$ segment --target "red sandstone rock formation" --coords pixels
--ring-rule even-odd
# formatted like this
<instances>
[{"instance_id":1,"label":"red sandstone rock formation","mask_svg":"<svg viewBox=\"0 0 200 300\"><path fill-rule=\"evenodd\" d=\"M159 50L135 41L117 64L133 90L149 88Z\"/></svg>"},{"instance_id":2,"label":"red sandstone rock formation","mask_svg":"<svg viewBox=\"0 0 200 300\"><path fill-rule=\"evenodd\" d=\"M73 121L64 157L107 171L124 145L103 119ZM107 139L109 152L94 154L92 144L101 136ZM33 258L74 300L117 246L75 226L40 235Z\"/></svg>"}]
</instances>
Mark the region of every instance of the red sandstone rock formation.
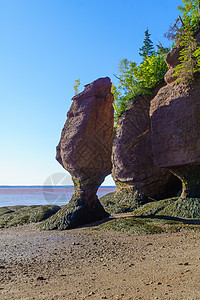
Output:
<instances>
[{"instance_id":1,"label":"red sandstone rock formation","mask_svg":"<svg viewBox=\"0 0 200 300\"><path fill-rule=\"evenodd\" d=\"M177 47L167 55L166 60L169 70L165 78L168 85L162 88L151 102L150 112L152 131L152 145L154 162L157 167L163 167L167 168L181 179L183 184L182 197L200 197L200 114L200 76L196 77L191 84L186 85L182 83L175 83L174 77L169 78L169 74L173 74L174 67L179 63L178 60L179 48ZM200 39L200 32L196 37L198 44Z\"/></svg>"},{"instance_id":2,"label":"red sandstone rock formation","mask_svg":"<svg viewBox=\"0 0 200 300\"><path fill-rule=\"evenodd\" d=\"M60 211L60 213L49 219L43 227L45 229L66 229L75 227L102 219L109 216L101 205L96 195L97 190L104 180L105 176L111 173L112 164L111 163L111 156L113 136L114 111L112 106L113 100L113 96L111 92L111 80L107 77L101 78L85 86L84 91L74 97L72 105L67 115L67 120L62 131L61 138L57 150L56 158L59 162L72 176L75 188L75 191L69 204Z\"/></svg>"},{"instance_id":3,"label":"red sandstone rock formation","mask_svg":"<svg viewBox=\"0 0 200 300\"><path fill-rule=\"evenodd\" d=\"M137 205L153 199L162 199L174 195L178 192L180 185L178 180L166 170L154 166L151 143L151 133L149 112L150 102L157 92L159 88L159 86L152 95L137 97L127 111L119 118L116 128L116 133L114 139L112 159L113 163L112 175L116 183L117 189L115 196L121 202L132 202L132 207Z\"/></svg>"}]
</instances>

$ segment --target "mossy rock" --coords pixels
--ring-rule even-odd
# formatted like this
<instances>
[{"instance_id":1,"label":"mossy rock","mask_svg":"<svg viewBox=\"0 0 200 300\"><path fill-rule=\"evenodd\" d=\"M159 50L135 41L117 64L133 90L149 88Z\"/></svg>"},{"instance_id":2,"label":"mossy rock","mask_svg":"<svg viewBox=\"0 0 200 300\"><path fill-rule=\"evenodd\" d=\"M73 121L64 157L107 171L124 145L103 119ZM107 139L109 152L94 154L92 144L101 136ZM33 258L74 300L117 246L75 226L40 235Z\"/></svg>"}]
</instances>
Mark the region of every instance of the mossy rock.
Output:
<instances>
[{"instance_id":1,"label":"mossy rock","mask_svg":"<svg viewBox=\"0 0 200 300\"><path fill-rule=\"evenodd\" d=\"M200 198L184 198L186 199L178 198L172 198L170 199L162 200L150 203L148 203L137 209L133 212L134 217L135 216L155 216L157 215L162 216L166 216L180 218L200 218Z\"/></svg>"},{"instance_id":2,"label":"mossy rock","mask_svg":"<svg viewBox=\"0 0 200 300\"><path fill-rule=\"evenodd\" d=\"M188 198L184 199L180 198L179 199L167 206L163 209L164 210L159 211L158 215L168 216L182 218L187 218L200 219L200 198Z\"/></svg>"},{"instance_id":3,"label":"mossy rock","mask_svg":"<svg viewBox=\"0 0 200 300\"><path fill-rule=\"evenodd\" d=\"M59 210L60 210L60 207L55 205L33 205L31 206L21 206L1 207L0 210L0 228L15 226L21 225L34 222L36 223L45 220L54 214Z\"/></svg>"},{"instance_id":4,"label":"mossy rock","mask_svg":"<svg viewBox=\"0 0 200 300\"><path fill-rule=\"evenodd\" d=\"M164 230L161 226L152 224L152 221L147 222L146 220L134 218L132 217L125 217L121 218L117 218L107 222L100 225L95 229L100 230L105 230L117 231L125 233L144 234L151 234L164 232Z\"/></svg>"},{"instance_id":5,"label":"mossy rock","mask_svg":"<svg viewBox=\"0 0 200 300\"><path fill-rule=\"evenodd\" d=\"M125 189L114 192L105 195L99 199L105 210L111 214L125 213L134 211L138 206L142 205L142 203L140 197L139 197L137 192L133 192L132 189Z\"/></svg>"},{"instance_id":6,"label":"mossy rock","mask_svg":"<svg viewBox=\"0 0 200 300\"><path fill-rule=\"evenodd\" d=\"M164 208L175 202L178 198L176 197L177 198L172 198L158 201L147 203L135 210L134 209L133 215L136 216L152 216L158 214L161 210L162 212Z\"/></svg>"},{"instance_id":7,"label":"mossy rock","mask_svg":"<svg viewBox=\"0 0 200 300\"><path fill-rule=\"evenodd\" d=\"M24 206L16 205L18 206L12 206L4 207L0 207L0 216L5 214L14 212L19 209L26 207Z\"/></svg>"},{"instance_id":8,"label":"mossy rock","mask_svg":"<svg viewBox=\"0 0 200 300\"><path fill-rule=\"evenodd\" d=\"M103 207L97 198L93 203L88 204L84 197L80 196L76 197L77 196L72 196L72 198L68 204L64 206L62 206L61 210L57 212L57 213L47 220L39 225L38 228L41 230L65 230L75 228L81 226L100 220L104 219L109 217L109 214L105 211Z\"/></svg>"},{"instance_id":9,"label":"mossy rock","mask_svg":"<svg viewBox=\"0 0 200 300\"><path fill-rule=\"evenodd\" d=\"M156 234L164 232L175 232L183 230L196 230L200 231L200 222L190 222L183 219L176 220L172 218L173 219L167 218L163 218L159 216L156 216L151 218L131 217L125 217L121 218L113 219L94 228L92 228L93 230L112 231L117 231L130 234Z\"/></svg>"}]
</instances>

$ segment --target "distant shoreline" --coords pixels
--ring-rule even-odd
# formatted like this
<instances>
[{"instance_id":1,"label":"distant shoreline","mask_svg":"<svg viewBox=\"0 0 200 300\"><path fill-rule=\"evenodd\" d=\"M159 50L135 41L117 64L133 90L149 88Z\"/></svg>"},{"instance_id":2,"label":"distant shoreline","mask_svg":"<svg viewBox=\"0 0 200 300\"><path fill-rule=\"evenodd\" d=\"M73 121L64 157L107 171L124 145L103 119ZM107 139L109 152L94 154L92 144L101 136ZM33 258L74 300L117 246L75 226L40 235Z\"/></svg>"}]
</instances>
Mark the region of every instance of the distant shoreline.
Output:
<instances>
[{"instance_id":1,"label":"distant shoreline","mask_svg":"<svg viewBox=\"0 0 200 300\"><path fill-rule=\"evenodd\" d=\"M72 185L56 186L43 186L37 185L39 186L0 186L0 190L2 187L3 189L6 188L74 188L74 186ZM98 188L116 188L116 186L101 186Z\"/></svg>"}]
</instances>

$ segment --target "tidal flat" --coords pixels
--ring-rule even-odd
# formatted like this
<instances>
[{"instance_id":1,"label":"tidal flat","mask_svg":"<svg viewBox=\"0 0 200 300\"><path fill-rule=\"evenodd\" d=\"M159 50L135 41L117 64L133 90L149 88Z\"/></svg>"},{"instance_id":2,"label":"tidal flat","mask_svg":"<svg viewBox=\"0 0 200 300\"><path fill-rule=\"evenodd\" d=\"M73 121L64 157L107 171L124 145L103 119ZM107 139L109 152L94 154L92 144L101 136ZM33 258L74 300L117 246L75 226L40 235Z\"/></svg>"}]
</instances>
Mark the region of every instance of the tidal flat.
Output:
<instances>
[{"instance_id":1,"label":"tidal flat","mask_svg":"<svg viewBox=\"0 0 200 300\"><path fill-rule=\"evenodd\" d=\"M94 299L194 299L200 299L200 231L192 228L188 230L175 226L173 230L154 234L136 233L130 233L108 230L108 223L118 220L114 219L104 224L93 224L87 227L64 231L40 231L36 229L36 223L20 226L0 229L0 298L4 300L11 299L65 299L69 300ZM122 219L130 219L130 216L123 215L119 222L123 225ZM161 221L158 225L162 228L175 225L165 225Z\"/></svg>"}]
</instances>

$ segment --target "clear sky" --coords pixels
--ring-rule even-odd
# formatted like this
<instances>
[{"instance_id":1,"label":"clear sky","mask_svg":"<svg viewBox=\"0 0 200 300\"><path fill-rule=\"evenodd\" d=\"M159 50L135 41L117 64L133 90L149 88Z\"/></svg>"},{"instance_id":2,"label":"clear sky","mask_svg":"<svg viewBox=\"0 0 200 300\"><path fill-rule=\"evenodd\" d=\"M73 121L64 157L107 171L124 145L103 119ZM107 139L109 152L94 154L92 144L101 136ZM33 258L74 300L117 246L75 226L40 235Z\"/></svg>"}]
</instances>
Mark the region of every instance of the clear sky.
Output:
<instances>
[{"instance_id":1,"label":"clear sky","mask_svg":"<svg viewBox=\"0 0 200 300\"><path fill-rule=\"evenodd\" d=\"M109 76L115 82L113 74L117 74L119 61L124 58L139 62L138 50L142 45L144 38L144 32L148 27L152 40L156 45L159 41L168 47L169 43L163 36L169 26L173 24L178 16L177 6L183 2L179 0L145 0L141 1L125 0L0 0L0 142L0 185L41 185L45 182L47 177L55 173L66 172L55 159L55 150L60 138L61 131L66 119L66 114L72 104L71 99L74 95L74 80L80 78L82 84L81 89L87 84L100 77ZM108 186L113 184L110 176L105 182Z\"/></svg>"}]
</instances>

